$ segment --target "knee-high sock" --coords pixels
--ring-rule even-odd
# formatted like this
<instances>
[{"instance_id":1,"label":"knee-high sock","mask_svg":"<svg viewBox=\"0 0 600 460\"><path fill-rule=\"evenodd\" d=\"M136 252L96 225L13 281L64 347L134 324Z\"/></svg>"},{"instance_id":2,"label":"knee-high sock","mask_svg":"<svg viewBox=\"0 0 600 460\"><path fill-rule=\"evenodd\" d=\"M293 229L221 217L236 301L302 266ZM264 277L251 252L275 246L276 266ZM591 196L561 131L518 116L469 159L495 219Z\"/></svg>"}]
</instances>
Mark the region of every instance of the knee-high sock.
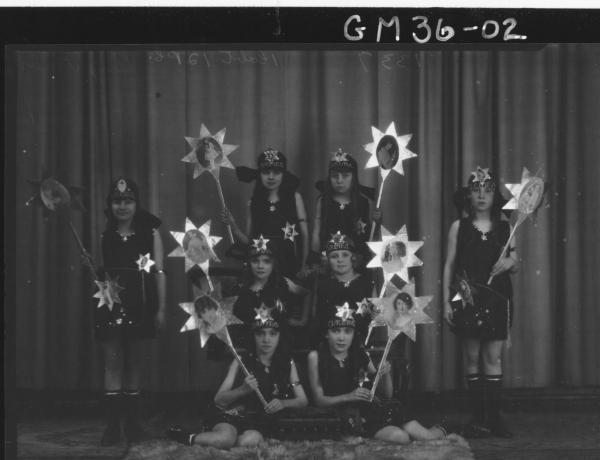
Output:
<instances>
[{"instance_id":1,"label":"knee-high sock","mask_svg":"<svg viewBox=\"0 0 600 460\"><path fill-rule=\"evenodd\" d=\"M483 382L480 374L474 373L472 374L467 374L466 377L467 386L469 394L469 403L473 418L477 422L484 423L485 413L483 386Z\"/></svg>"},{"instance_id":2,"label":"knee-high sock","mask_svg":"<svg viewBox=\"0 0 600 460\"><path fill-rule=\"evenodd\" d=\"M503 374L496 374L494 375L484 375L483 378L484 382L485 402L488 414L489 421L492 423L497 422L500 416L501 396L503 378Z\"/></svg>"}]
</instances>

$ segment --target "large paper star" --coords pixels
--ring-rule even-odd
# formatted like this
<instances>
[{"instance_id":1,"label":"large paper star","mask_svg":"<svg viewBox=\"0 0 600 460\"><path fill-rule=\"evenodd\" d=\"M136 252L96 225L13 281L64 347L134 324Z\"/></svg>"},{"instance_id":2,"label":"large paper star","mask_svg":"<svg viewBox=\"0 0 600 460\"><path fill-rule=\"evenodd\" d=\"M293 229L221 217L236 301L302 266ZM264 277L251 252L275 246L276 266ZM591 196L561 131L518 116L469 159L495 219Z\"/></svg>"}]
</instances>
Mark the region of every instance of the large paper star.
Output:
<instances>
[{"instance_id":1,"label":"large paper star","mask_svg":"<svg viewBox=\"0 0 600 460\"><path fill-rule=\"evenodd\" d=\"M522 173L521 182L505 184L506 188L510 191L512 197L502 209L513 210L517 209L521 213L526 214L530 214L536 210L541 202L543 197L544 183L542 179L535 175L531 175L528 169L524 167Z\"/></svg>"},{"instance_id":2,"label":"large paper star","mask_svg":"<svg viewBox=\"0 0 600 460\"><path fill-rule=\"evenodd\" d=\"M380 166L381 178L385 179L390 171L393 170L404 176L403 163L404 160L418 156L406 147L411 139L412 134L398 136L396 130L395 123L391 122L385 133L380 131L376 127L372 126L372 130L373 142L364 145L364 149L371 154L365 168ZM395 143L397 143L398 149L397 159L392 153ZM380 159L378 159L378 150L380 154ZM381 161L385 162L383 167Z\"/></svg>"},{"instance_id":3,"label":"large paper star","mask_svg":"<svg viewBox=\"0 0 600 460\"><path fill-rule=\"evenodd\" d=\"M125 289L118 284L118 276L113 281L107 273L105 281L94 280L99 290L92 296L99 299L97 308L101 307L106 304L111 312L115 303L121 303L119 293Z\"/></svg>"},{"instance_id":4,"label":"large paper star","mask_svg":"<svg viewBox=\"0 0 600 460\"><path fill-rule=\"evenodd\" d=\"M207 309L200 314L197 313L194 302L189 302L179 303L180 308L190 315L186 322L180 330L182 332L198 329L200 334L201 347L204 347L210 335L214 334L221 339L224 335L223 328L231 324L240 324L244 323L233 314L233 307L238 297L230 297L220 300L214 298L209 296L206 296L210 302L214 305L214 309Z\"/></svg>"},{"instance_id":5,"label":"large paper star","mask_svg":"<svg viewBox=\"0 0 600 460\"><path fill-rule=\"evenodd\" d=\"M188 271L195 265L199 266L208 277L209 263L210 259L220 263L220 259L216 255L213 248L222 238L218 236L210 236L210 220L206 221L202 226L196 228L190 219L186 217L185 232L178 232L172 231L170 232L177 242L179 246L168 255L170 257L185 257L185 271Z\"/></svg>"},{"instance_id":6,"label":"large paper star","mask_svg":"<svg viewBox=\"0 0 600 460\"><path fill-rule=\"evenodd\" d=\"M212 135L205 125L201 124L199 137L185 137L185 139L192 149L181 161L194 164L194 171L193 178L195 179L206 171L209 171L218 178L220 167L224 167L234 169L233 165L228 158L231 153L240 146L237 145L223 144L226 128L224 128L214 135Z\"/></svg>"},{"instance_id":7,"label":"large paper star","mask_svg":"<svg viewBox=\"0 0 600 460\"><path fill-rule=\"evenodd\" d=\"M136 262L138 266L138 270L141 271L143 270L150 274L151 268L154 264L155 266L155 261L153 261L150 257L150 253L146 253L145 255L140 254L139 258Z\"/></svg>"},{"instance_id":8,"label":"large paper star","mask_svg":"<svg viewBox=\"0 0 600 460\"><path fill-rule=\"evenodd\" d=\"M29 198L25 204L27 206L42 206L45 211L59 211L63 209L85 210L77 195L81 194L84 188L70 185L65 185L53 177L49 176L39 180L27 180L34 188L34 194Z\"/></svg>"},{"instance_id":9,"label":"large paper star","mask_svg":"<svg viewBox=\"0 0 600 460\"><path fill-rule=\"evenodd\" d=\"M388 335L393 341L400 333L404 333L414 341L416 340L416 324L423 324L435 322L424 312L424 308L431 302L434 296L425 296L415 297L415 282L411 280L402 289L398 289L395 285L391 284L387 288L385 297L381 299L379 313L373 320L370 327L387 326L388 330Z\"/></svg>"},{"instance_id":10,"label":"large paper star","mask_svg":"<svg viewBox=\"0 0 600 460\"><path fill-rule=\"evenodd\" d=\"M419 258L415 256L415 252L423 245L423 241L408 241L406 226L403 226L396 235L391 234L385 227L382 227L382 241L367 241L368 247L376 254L367 266L369 268L382 267L384 275L384 287L394 275L397 275L405 281L409 282L408 268L412 267L421 266L423 263Z\"/></svg>"},{"instance_id":11,"label":"large paper star","mask_svg":"<svg viewBox=\"0 0 600 460\"><path fill-rule=\"evenodd\" d=\"M295 241L295 237L299 235L295 228L295 224L290 224L290 223L286 221L286 223L285 227L281 228L284 234L284 240L288 239L293 242Z\"/></svg>"}]
</instances>

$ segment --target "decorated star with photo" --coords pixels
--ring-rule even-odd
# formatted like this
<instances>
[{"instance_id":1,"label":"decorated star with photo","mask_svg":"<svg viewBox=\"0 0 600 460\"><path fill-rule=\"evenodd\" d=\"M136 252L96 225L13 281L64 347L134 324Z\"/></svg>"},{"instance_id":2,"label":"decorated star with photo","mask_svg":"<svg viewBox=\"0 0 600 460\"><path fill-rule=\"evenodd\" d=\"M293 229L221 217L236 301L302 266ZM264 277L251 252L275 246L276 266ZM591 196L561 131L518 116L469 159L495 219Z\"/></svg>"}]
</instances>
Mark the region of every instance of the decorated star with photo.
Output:
<instances>
[{"instance_id":1,"label":"decorated star with photo","mask_svg":"<svg viewBox=\"0 0 600 460\"><path fill-rule=\"evenodd\" d=\"M403 160L418 156L406 147L412 138L412 134L398 136L394 122L392 121L384 133L374 126L371 127L373 140L372 142L364 145L364 149L371 154L365 168L380 166L380 170L383 180L392 169L399 174L404 175L403 164ZM378 157L378 147L381 141L386 135L394 139L398 146L398 157L393 165L389 168L382 168ZM391 142L383 146L380 146L379 150L390 150L392 146Z\"/></svg>"},{"instance_id":2,"label":"decorated star with photo","mask_svg":"<svg viewBox=\"0 0 600 460\"><path fill-rule=\"evenodd\" d=\"M523 169L520 183L508 183L504 185L510 192L512 196L503 208L507 210L517 210L521 213L526 214L530 214L538 208L543 198L544 187L544 183L542 179L536 175L532 175L525 166Z\"/></svg>"},{"instance_id":3,"label":"decorated star with photo","mask_svg":"<svg viewBox=\"0 0 600 460\"><path fill-rule=\"evenodd\" d=\"M226 333L222 330L231 324L240 324L244 323L233 314L233 308L238 296L221 299L214 298L206 295L208 301L214 305L214 308L208 308L203 312L199 314L196 310L194 302L187 302L179 303L179 306L190 316L186 322L180 330L180 332L185 332L197 329L199 330L201 347L204 347L210 336L214 334L221 338Z\"/></svg>"},{"instance_id":4,"label":"decorated star with photo","mask_svg":"<svg viewBox=\"0 0 600 460\"><path fill-rule=\"evenodd\" d=\"M181 161L193 164L194 168L193 178L195 179L205 172L208 171L217 177L221 167L235 169L228 156L240 146L236 145L224 144L224 140L226 128L224 128L215 134L213 136L202 122L200 130L199 137L185 137L185 139L192 149Z\"/></svg>"}]
</instances>

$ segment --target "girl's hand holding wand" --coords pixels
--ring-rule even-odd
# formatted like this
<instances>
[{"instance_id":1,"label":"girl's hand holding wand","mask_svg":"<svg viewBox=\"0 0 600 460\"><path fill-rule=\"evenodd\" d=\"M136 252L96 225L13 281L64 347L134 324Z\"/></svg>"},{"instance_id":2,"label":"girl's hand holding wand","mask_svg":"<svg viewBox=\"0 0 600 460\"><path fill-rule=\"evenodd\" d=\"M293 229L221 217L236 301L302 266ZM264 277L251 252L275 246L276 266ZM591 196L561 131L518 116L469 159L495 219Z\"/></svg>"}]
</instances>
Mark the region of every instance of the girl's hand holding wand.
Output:
<instances>
[{"instance_id":1,"label":"girl's hand holding wand","mask_svg":"<svg viewBox=\"0 0 600 460\"><path fill-rule=\"evenodd\" d=\"M498 260L494 265L491 270L490 277L492 278L506 271L512 270L515 267L516 263L514 259L510 257L503 257Z\"/></svg>"},{"instance_id":2,"label":"girl's hand holding wand","mask_svg":"<svg viewBox=\"0 0 600 460\"><path fill-rule=\"evenodd\" d=\"M271 415L284 409L284 406L281 400L277 399L274 399L269 402L265 408L265 412L270 415Z\"/></svg>"},{"instance_id":3,"label":"girl's hand holding wand","mask_svg":"<svg viewBox=\"0 0 600 460\"><path fill-rule=\"evenodd\" d=\"M444 304L444 318L447 323L451 326L454 326L453 317L453 310L451 305L449 301Z\"/></svg>"},{"instance_id":4,"label":"girl's hand holding wand","mask_svg":"<svg viewBox=\"0 0 600 460\"><path fill-rule=\"evenodd\" d=\"M371 390L365 388L359 387L357 387L353 392L349 393L349 397L351 401L371 401Z\"/></svg>"},{"instance_id":5,"label":"girl's hand holding wand","mask_svg":"<svg viewBox=\"0 0 600 460\"><path fill-rule=\"evenodd\" d=\"M251 393L257 391L258 391L259 387L258 388L258 383L254 375L250 374L245 377L243 385L244 391L247 393Z\"/></svg>"}]
</instances>

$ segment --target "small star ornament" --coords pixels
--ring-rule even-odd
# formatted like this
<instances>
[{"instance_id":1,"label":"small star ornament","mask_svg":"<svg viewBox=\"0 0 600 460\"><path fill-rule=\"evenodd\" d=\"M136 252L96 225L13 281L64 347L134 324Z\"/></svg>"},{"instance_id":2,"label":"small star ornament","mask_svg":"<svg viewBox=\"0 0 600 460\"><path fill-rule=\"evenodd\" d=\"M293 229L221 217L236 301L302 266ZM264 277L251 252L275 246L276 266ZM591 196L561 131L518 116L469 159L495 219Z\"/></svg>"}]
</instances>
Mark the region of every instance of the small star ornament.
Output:
<instances>
[{"instance_id":1,"label":"small star ornament","mask_svg":"<svg viewBox=\"0 0 600 460\"><path fill-rule=\"evenodd\" d=\"M424 265L419 258L415 256L415 252L423 245L423 241L409 241L405 225L395 235L391 234L385 227L382 227L382 241L370 241L366 243L375 254L374 258L367 264L367 268L382 267L384 275L384 287L388 283L393 276L397 275L405 281L409 282L408 268Z\"/></svg>"},{"instance_id":2,"label":"small star ornament","mask_svg":"<svg viewBox=\"0 0 600 460\"><path fill-rule=\"evenodd\" d=\"M102 307L105 304L111 312L115 303L121 303L119 293L125 289L118 284L118 276L113 281L107 273L105 281L94 280L99 290L92 297L99 299L98 308Z\"/></svg>"},{"instance_id":3,"label":"small star ornament","mask_svg":"<svg viewBox=\"0 0 600 460\"><path fill-rule=\"evenodd\" d=\"M261 234L258 239L253 239L253 243L252 246L255 253L261 254L269 252L269 249L267 245L269 243L270 239L268 239L264 238L262 234Z\"/></svg>"},{"instance_id":4,"label":"small star ornament","mask_svg":"<svg viewBox=\"0 0 600 460\"><path fill-rule=\"evenodd\" d=\"M205 125L201 124L199 137L185 137L185 139L192 149L181 161L194 164L194 169L193 178L195 179L208 170L216 177L219 175L220 167L235 169L228 156L240 146L236 145L224 144L224 140L226 128L224 128L215 134L213 136Z\"/></svg>"},{"instance_id":5,"label":"small star ornament","mask_svg":"<svg viewBox=\"0 0 600 460\"><path fill-rule=\"evenodd\" d=\"M379 166L382 178L385 179L388 173L393 170L399 174L404 175L403 164L403 160L418 156L406 147L412 138L412 134L398 136L394 122L392 121L384 133L372 125L372 130L373 142L364 145L364 149L372 155L364 168L369 168Z\"/></svg>"},{"instance_id":6,"label":"small star ornament","mask_svg":"<svg viewBox=\"0 0 600 460\"><path fill-rule=\"evenodd\" d=\"M288 239L293 242L295 241L295 237L299 235L295 228L295 224L290 224L290 223L286 221L286 226L280 229L283 231L284 236L284 240Z\"/></svg>"},{"instance_id":7,"label":"small star ornament","mask_svg":"<svg viewBox=\"0 0 600 460\"><path fill-rule=\"evenodd\" d=\"M179 246L168 255L170 257L185 257L185 271L188 271L195 265L199 266L208 277L209 261L221 262L212 248L221 241L222 237L210 235L210 230L211 220L206 221L202 226L197 228L189 218L186 218L185 232L178 232L172 231L170 232L177 242Z\"/></svg>"},{"instance_id":8,"label":"small star ornament","mask_svg":"<svg viewBox=\"0 0 600 460\"><path fill-rule=\"evenodd\" d=\"M226 341L228 336L226 326L232 324L240 324L244 323L233 314L233 307L238 297L230 297L223 299L214 298L207 295L203 295L211 306L200 313L196 311L194 302L185 302L178 305L190 316L179 332L185 332L197 329L199 330L201 347L204 347L210 336L215 335L222 340Z\"/></svg>"},{"instance_id":9,"label":"small star ornament","mask_svg":"<svg viewBox=\"0 0 600 460\"><path fill-rule=\"evenodd\" d=\"M261 324L265 324L266 323L270 320L272 320L272 318L269 310L264 303L262 303L259 308L255 308L256 315L254 319L256 320L260 320Z\"/></svg>"},{"instance_id":10,"label":"small star ornament","mask_svg":"<svg viewBox=\"0 0 600 460\"><path fill-rule=\"evenodd\" d=\"M340 318L345 321L353 318L354 310L350 309L349 306L348 302L346 302L341 306L336 306L337 311L335 316Z\"/></svg>"},{"instance_id":11,"label":"small star ornament","mask_svg":"<svg viewBox=\"0 0 600 460\"><path fill-rule=\"evenodd\" d=\"M359 302L355 302L357 306L356 314L360 315L364 317L371 314L373 309L371 299L365 298L364 298Z\"/></svg>"},{"instance_id":12,"label":"small star ornament","mask_svg":"<svg viewBox=\"0 0 600 460\"><path fill-rule=\"evenodd\" d=\"M145 271L150 274L151 268L151 267L155 265L155 261L153 261L150 257L150 253L148 253L144 255L140 254L139 258L136 262L139 271Z\"/></svg>"},{"instance_id":13,"label":"small star ornament","mask_svg":"<svg viewBox=\"0 0 600 460\"><path fill-rule=\"evenodd\" d=\"M473 177L472 183L478 183L480 187L484 185L486 181L491 181L492 179L489 173L489 168L482 168L479 166L477 166L476 170L472 172L471 173L471 177Z\"/></svg>"}]
</instances>

